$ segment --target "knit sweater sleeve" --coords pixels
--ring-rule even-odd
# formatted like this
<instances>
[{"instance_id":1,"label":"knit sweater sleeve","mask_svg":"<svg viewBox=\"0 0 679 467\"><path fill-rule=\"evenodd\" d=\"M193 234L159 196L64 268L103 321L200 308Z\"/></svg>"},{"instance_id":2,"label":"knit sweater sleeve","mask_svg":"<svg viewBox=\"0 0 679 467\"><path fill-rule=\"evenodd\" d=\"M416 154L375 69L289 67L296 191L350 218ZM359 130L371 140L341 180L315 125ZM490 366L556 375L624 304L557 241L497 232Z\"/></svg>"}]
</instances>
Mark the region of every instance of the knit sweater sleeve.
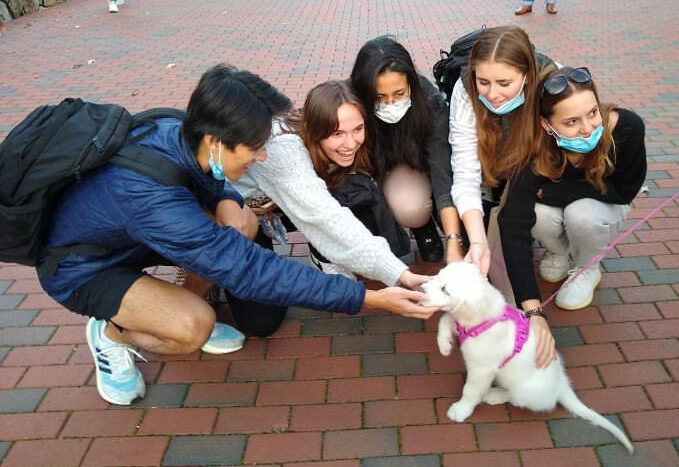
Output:
<instances>
[{"instance_id":1,"label":"knit sweater sleeve","mask_svg":"<svg viewBox=\"0 0 679 467\"><path fill-rule=\"evenodd\" d=\"M539 299L540 297L534 270L532 245L533 239L531 231L536 221L535 206L538 190L546 180L533 173L530 167L526 167L510 182L508 195L504 206L498 217L502 244L502 249L508 274L516 300L518 304L527 299Z\"/></svg>"},{"instance_id":2,"label":"knit sweater sleeve","mask_svg":"<svg viewBox=\"0 0 679 467\"><path fill-rule=\"evenodd\" d=\"M260 190L275 202L306 237L328 260L369 278L378 280L388 285L395 285L407 266L393 254L384 238L372 235L368 229L358 220L348 208L343 208L329 192L325 183L314 171L309 154L300 137L290 134L282 134L271 139L266 146L268 157L266 161L254 165L249 171L249 179L257 185Z\"/></svg>"},{"instance_id":3,"label":"knit sweater sleeve","mask_svg":"<svg viewBox=\"0 0 679 467\"><path fill-rule=\"evenodd\" d=\"M453 201L461 217L466 211L476 209L482 212L481 191L481 184L482 180L480 163L477 152L477 142L476 119L470 98L461 80L458 80L454 87L450 104L449 129L449 139L452 149L451 163L453 174L452 195Z\"/></svg>"}]
</instances>

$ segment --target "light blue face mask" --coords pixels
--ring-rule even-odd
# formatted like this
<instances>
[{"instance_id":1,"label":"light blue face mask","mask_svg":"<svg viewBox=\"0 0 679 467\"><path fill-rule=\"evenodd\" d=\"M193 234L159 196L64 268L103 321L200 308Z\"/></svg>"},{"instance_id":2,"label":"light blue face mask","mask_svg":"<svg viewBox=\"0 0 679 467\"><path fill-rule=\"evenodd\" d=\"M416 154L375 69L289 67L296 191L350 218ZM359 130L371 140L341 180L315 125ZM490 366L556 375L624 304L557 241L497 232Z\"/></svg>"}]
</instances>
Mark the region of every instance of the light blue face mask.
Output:
<instances>
[{"instance_id":1,"label":"light blue face mask","mask_svg":"<svg viewBox=\"0 0 679 467\"><path fill-rule=\"evenodd\" d=\"M550 126L552 134L556 139L557 146L569 151L579 153L589 153L597 146L603 133L604 127L601 123L587 138L581 137L567 138L560 135Z\"/></svg>"},{"instance_id":2,"label":"light blue face mask","mask_svg":"<svg viewBox=\"0 0 679 467\"><path fill-rule=\"evenodd\" d=\"M210 147L210 156L208 162L210 168L212 173L213 178L220 181L225 179L225 176L222 164L221 163L222 145L220 142L219 144L218 161L215 163L212 147Z\"/></svg>"},{"instance_id":3,"label":"light blue face mask","mask_svg":"<svg viewBox=\"0 0 679 467\"><path fill-rule=\"evenodd\" d=\"M499 115L503 115L507 114L511 112L525 103L525 96L523 90L525 85L526 77L524 74L524 76L521 87L517 95L509 101L495 109L488 99L479 93L478 96L479 100L483 103L486 108L495 114Z\"/></svg>"}]
</instances>

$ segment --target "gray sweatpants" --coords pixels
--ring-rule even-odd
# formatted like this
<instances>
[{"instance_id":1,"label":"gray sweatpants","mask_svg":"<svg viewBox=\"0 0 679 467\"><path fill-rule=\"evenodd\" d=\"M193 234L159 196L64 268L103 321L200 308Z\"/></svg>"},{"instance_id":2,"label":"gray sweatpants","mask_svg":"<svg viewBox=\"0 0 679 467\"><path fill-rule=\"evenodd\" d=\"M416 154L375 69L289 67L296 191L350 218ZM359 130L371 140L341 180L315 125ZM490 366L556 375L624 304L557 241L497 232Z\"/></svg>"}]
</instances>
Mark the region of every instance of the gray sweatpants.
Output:
<instances>
[{"instance_id":1,"label":"gray sweatpants","mask_svg":"<svg viewBox=\"0 0 679 467\"><path fill-rule=\"evenodd\" d=\"M576 267L583 267L611 241L621 229L622 225L630 209L629 205L610 204L589 198L584 198L573 202L564 208L557 208L538 203L535 204L536 223L532 230L533 237L541 242L543 246L551 252L563 255L570 254L574 261Z\"/></svg>"}]
</instances>

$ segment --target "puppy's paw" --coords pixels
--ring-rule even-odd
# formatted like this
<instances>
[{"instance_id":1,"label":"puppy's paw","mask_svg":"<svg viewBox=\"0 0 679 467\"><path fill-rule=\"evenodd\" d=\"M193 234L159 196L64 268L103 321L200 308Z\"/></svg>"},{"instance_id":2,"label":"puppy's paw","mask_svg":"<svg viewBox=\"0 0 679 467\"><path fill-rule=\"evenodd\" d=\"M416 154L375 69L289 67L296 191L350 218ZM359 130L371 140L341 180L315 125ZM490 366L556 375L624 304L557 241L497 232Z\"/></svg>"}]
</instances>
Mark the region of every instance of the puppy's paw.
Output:
<instances>
[{"instance_id":1,"label":"puppy's paw","mask_svg":"<svg viewBox=\"0 0 679 467\"><path fill-rule=\"evenodd\" d=\"M448 356L452 353L453 345L452 339L447 337L437 336L437 342L440 353L444 356Z\"/></svg>"},{"instance_id":2,"label":"puppy's paw","mask_svg":"<svg viewBox=\"0 0 679 467\"><path fill-rule=\"evenodd\" d=\"M447 412L447 417L452 420L458 422L462 422L466 419L472 414L474 407L461 401L458 401L450 406Z\"/></svg>"}]
</instances>

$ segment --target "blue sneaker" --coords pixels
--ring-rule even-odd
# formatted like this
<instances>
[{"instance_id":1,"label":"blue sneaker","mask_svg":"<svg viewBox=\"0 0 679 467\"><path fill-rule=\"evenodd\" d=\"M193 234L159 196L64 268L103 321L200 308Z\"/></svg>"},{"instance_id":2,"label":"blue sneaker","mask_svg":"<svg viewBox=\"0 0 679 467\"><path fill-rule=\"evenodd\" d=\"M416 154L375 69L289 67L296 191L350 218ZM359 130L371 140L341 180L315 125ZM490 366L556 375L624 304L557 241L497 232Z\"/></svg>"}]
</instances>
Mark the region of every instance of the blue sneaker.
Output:
<instances>
[{"instance_id":1,"label":"blue sneaker","mask_svg":"<svg viewBox=\"0 0 679 467\"><path fill-rule=\"evenodd\" d=\"M243 347L246 336L236 329L223 323L216 322L211 334L208 340L201 348L202 351L210 354L224 354L236 351Z\"/></svg>"},{"instance_id":2,"label":"blue sneaker","mask_svg":"<svg viewBox=\"0 0 679 467\"><path fill-rule=\"evenodd\" d=\"M88 344L95 363L97 388L100 395L103 399L113 404L124 405L130 405L132 401L145 396L145 383L142 375L134 363L134 354L145 360L134 348L128 345L111 342L107 342L101 337L107 321L92 318L88 321L86 328L86 335Z\"/></svg>"}]
</instances>

